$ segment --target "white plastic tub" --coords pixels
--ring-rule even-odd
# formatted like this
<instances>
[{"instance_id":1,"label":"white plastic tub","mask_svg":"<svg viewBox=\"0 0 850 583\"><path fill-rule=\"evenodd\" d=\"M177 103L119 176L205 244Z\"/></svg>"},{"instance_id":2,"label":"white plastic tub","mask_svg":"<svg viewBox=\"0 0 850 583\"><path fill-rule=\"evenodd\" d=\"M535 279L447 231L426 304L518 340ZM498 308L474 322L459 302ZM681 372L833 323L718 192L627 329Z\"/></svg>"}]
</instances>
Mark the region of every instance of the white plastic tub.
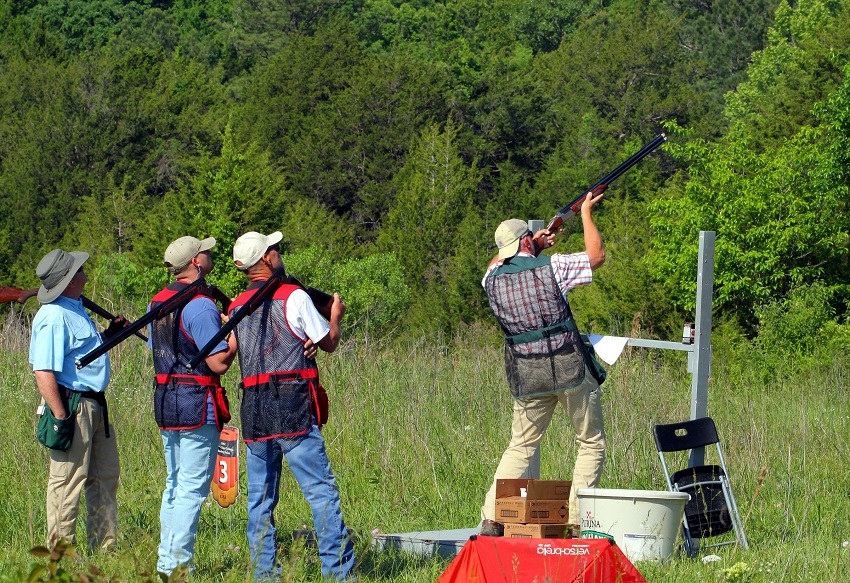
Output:
<instances>
[{"instance_id":1,"label":"white plastic tub","mask_svg":"<svg viewBox=\"0 0 850 583\"><path fill-rule=\"evenodd\" d=\"M666 559L673 553L675 542L681 526L685 505L690 496L686 493L662 491L581 488L577 492L580 516L582 538L613 538L631 561L660 561Z\"/></svg>"}]
</instances>

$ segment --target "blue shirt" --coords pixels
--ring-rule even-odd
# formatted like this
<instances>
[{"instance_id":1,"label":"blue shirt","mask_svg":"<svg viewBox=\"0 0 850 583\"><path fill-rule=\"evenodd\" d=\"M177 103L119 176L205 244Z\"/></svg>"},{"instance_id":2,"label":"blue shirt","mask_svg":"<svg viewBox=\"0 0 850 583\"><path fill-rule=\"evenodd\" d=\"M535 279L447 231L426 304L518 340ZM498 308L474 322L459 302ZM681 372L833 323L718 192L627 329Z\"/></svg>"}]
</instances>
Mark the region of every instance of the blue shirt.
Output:
<instances>
[{"instance_id":1,"label":"blue shirt","mask_svg":"<svg viewBox=\"0 0 850 583\"><path fill-rule=\"evenodd\" d=\"M188 336L196 345L198 349L203 348L212 337L219 332L221 325L221 315L214 301L209 298L201 296L194 299L185 306L182 313L181 325ZM214 354L228 349L227 341L221 340L209 353Z\"/></svg>"},{"instance_id":2,"label":"blue shirt","mask_svg":"<svg viewBox=\"0 0 850 583\"><path fill-rule=\"evenodd\" d=\"M76 362L103 343L94 323L85 310L81 300L76 300L60 295L56 300L41 307L33 320L29 359L34 371L40 370L53 371L58 384L79 391L90 391L103 392L109 383L111 371L108 355L103 355L82 369L77 370Z\"/></svg>"},{"instance_id":3,"label":"blue shirt","mask_svg":"<svg viewBox=\"0 0 850 583\"><path fill-rule=\"evenodd\" d=\"M185 306L182 313L181 324L188 336L196 345L198 349L203 348L210 339L221 329L221 315L214 301L206 297L196 297ZM207 402L206 424L215 424L214 407L212 399L208 395ZM209 354L214 354L228 349L228 344L223 340L211 350Z\"/></svg>"}]
</instances>

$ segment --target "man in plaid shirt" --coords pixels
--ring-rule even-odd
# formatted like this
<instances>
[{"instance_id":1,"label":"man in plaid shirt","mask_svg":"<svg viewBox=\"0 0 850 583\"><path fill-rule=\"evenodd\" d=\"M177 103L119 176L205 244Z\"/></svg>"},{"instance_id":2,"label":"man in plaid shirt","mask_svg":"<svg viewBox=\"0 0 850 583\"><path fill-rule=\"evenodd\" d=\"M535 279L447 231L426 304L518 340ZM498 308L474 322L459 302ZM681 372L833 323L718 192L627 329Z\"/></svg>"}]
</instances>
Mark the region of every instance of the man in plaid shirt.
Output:
<instances>
[{"instance_id":1,"label":"man in plaid shirt","mask_svg":"<svg viewBox=\"0 0 850 583\"><path fill-rule=\"evenodd\" d=\"M578 525L577 489L597 486L604 464L606 444L601 403L601 384L604 378L594 366L577 330L567 299L569 289L592 282L592 272L604 263L605 255L600 234L592 219L592 209L603 195L593 198L589 192L581 208L585 251L569 255L557 254L547 257L539 253L554 243L554 234L544 230L533 235L525 222L515 219L504 221L496 230L495 237L499 253L493 259L482 281L493 312L506 334L506 371L514 402L510 442L502 457L482 508L481 535L498 536L503 535L503 525L495 520L495 489L497 479L532 477L529 465L559 403L569 416L579 447L572 478L569 512L569 524Z\"/></svg>"}]
</instances>

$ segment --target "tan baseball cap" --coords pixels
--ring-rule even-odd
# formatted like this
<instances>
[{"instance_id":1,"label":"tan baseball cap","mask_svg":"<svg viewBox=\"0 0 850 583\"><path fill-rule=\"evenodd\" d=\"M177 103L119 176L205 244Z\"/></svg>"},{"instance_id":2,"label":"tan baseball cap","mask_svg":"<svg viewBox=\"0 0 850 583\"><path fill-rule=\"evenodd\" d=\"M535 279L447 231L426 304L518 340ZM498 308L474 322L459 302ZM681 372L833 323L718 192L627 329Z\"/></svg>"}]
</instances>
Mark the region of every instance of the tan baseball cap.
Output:
<instances>
[{"instance_id":1,"label":"tan baseball cap","mask_svg":"<svg viewBox=\"0 0 850 583\"><path fill-rule=\"evenodd\" d=\"M211 249L215 246L216 242L215 238L211 237L201 240L191 236L184 236L172 242L165 251L164 258L165 265L173 275L178 273L190 263L190 261L200 253Z\"/></svg>"},{"instance_id":2,"label":"tan baseball cap","mask_svg":"<svg viewBox=\"0 0 850 583\"><path fill-rule=\"evenodd\" d=\"M495 242L499 250L498 255L499 259L505 259L515 256L519 250L520 242L523 236L530 231L528 225L525 221L517 219L509 219L501 223L497 228L495 232Z\"/></svg>"},{"instance_id":3,"label":"tan baseball cap","mask_svg":"<svg viewBox=\"0 0 850 583\"><path fill-rule=\"evenodd\" d=\"M282 239L282 233L277 231L267 235L252 231L244 234L237 239L234 245L233 252L233 257L236 268L242 271L247 270L258 262L272 245L279 243Z\"/></svg>"},{"instance_id":4,"label":"tan baseball cap","mask_svg":"<svg viewBox=\"0 0 850 583\"><path fill-rule=\"evenodd\" d=\"M56 249L51 251L43 257L37 266L36 273L42 283L37 294L37 298L40 303L50 303L60 296L80 268L89 259L89 254L84 252L67 252L61 249Z\"/></svg>"}]
</instances>

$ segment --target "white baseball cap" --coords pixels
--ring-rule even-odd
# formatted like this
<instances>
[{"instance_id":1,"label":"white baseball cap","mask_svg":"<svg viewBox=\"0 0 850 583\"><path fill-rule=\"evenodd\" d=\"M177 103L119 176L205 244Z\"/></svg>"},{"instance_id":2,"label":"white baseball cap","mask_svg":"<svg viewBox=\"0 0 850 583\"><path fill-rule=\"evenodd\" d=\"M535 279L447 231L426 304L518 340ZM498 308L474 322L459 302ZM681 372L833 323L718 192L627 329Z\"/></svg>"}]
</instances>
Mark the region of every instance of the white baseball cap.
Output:
<instances>
[{"instance_id":1,"label":"white baseball cap","mask_svg":"<svg viewBox=\"0 0 850 583\"><path fill-rule=\"evenodd\" d=\"M501 223L497 228L495 232L495 242L499 250L498 257L503 260L512 257L518 253L521 239L525 234L529 232L529 227L526 222L518 219L509 219Z\"/></svg>"},{"instance_id":2,"label":"white baseball cap","mask_svg":"<svg viewBox=\"0 0 850 583\"><path fill-rule=\"evenodd\" d=\"M269 247L278 243L282 240L282 233L277 231L267 235L252 231L244 234L237 239L234 245L233 252L233 256L234 262L239 270L244 271L256 264L263 256Z\"/></svg>"}]
</instances>

